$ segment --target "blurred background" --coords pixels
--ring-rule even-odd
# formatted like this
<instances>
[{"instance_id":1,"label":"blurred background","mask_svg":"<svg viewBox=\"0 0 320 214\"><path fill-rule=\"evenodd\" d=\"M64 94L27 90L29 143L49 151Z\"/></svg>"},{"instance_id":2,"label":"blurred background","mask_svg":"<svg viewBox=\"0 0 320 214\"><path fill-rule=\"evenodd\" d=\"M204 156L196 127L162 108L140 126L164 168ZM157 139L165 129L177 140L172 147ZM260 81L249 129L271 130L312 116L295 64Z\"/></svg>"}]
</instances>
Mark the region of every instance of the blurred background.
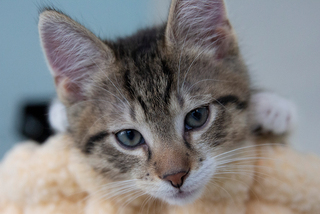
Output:
<instances>
[{"instance_id":1,"label":"blurred background","mask_svg":"<svg viewBox=\"0 0 320 214\"><path fill-rule=\"evenodd\" d=\"M103 38L113 39L117 36L128 35L137 29L157 23L165 22L170 2L169 0L123 0L119 1L111 0L92 1L86 0L68 1L12 0L14 1L2 0L0 4L0 134L0 159L14 144L23 140L22 131L27 132L29 131L22 129L21 123L30 123L34 127L38 126L36 121L26 120L25 115L42 112L46 112L46 103L55 96L54 86L40 47L37 27L38 11L42 6L54 6L60 9L87 27L97 35ZM299 0L270 0L266 1L246 0L226 0L230 19L237 32L243 54L249 66L255 85L278 93L290 99L296 104L298 109L299 123L292 139L294 147L301 151L320 154L320 27L320 1L316 0L303 1ZM40 132L49 132L45 129Z\"/></svg>"}]
</instances>

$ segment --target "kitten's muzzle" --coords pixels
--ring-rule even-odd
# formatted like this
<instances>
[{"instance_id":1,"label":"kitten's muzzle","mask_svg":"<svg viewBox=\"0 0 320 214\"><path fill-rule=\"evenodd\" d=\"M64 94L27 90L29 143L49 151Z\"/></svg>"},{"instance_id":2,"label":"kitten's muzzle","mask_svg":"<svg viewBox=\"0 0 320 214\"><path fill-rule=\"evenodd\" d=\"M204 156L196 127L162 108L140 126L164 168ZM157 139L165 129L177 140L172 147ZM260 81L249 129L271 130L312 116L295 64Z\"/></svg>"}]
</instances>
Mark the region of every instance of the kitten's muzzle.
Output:
<instances>
[{"instance_id":1,"label":"kitten's muzzle","mask_svg":"<svg viewBox=\"0 0 320 214\"><path fill-rule=\"evenodd\" d=\"M186 171L180 171L176 173L167 174L162 177L162 179L170 182L172 186L176 188L180 188L183 184L184 180L186 179L189 174L189 172L190 170Z\"/></svg>"}]
</instances>

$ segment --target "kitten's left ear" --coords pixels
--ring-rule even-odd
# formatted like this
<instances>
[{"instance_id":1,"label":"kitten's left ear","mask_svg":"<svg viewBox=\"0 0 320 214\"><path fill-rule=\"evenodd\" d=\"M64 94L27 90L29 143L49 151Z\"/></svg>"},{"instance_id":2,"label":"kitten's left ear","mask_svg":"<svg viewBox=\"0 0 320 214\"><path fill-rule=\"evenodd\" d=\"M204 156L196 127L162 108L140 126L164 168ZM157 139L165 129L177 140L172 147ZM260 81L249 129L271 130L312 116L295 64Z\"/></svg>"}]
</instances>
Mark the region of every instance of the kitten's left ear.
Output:
<instances>
[{"instance_id":1,"label":"kitten's left ear","mask_svg":"<svg viewBox=\"0 0 320 214\"><path fill-rule=\"evenodd\" d=\"M238 51L237 44L235 35L227 17L225 5L223 0L172 0L166 31L166 42L167 46L172 46L193 51L203 52L213 54L218 58L222 58L227 55Z\"/></svg>"},{"instance_id":2,"label":"kitten's left ear","mask_svg":"<svg viewBox=\"0 0 320 214\"><path fill-rule=\"evenodd\" d=\"M59 98L66 105L70 105L76 102L86 99L86 89L88 88L88 84L92 82L92 76L100 70L104 69L114 61L114 56L112 50L92 33L84 27L67 16L54 10L46 10L40 14L39 21L39 30L41 42L48 64L54 78Z\"/></svg>"}]
</instances>

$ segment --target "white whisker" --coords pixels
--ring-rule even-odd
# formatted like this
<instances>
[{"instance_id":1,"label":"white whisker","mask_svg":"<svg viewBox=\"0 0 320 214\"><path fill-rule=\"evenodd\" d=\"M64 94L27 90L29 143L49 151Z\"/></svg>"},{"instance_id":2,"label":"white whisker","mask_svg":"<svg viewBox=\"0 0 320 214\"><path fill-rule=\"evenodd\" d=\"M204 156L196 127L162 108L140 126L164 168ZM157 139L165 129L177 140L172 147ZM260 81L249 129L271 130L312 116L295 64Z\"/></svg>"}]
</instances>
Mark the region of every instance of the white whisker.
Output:
<instances>
[{"instance_id":1,"label":"white whisker","mask_svg":"<svg viewBox=\"0 0 320 214\"><path fill-rule=\"evenodd\" d=\"M236 181L243 184L243 185L247 187L250 192L258 199L259 202L260 200L257 194L253 191L249 185L244 182L237 179L232 178L228 177L216 177L215 175L215 178L224 179L228 179Z\"/></svg>"},{"instance_id":2,"label":"white whisker","mask_svg":"<svg viewBox=\"0 0 320 214\"><path fill-rule=\"evenodd\" d=\"M273 146L277 145L279 146L283 146L283 144L265 143L267 144L264 144L252 145L238 148L222 153L213 157L213 158L217 159L216 158L224 155L227 154L241 150L249 148L259 147L268 146Z\"/></svg>"},{"instance_id":3,"label":"white whisker","mask_svg":"<svg viewBox=\"0 0 320 214\"><path fill-rule=\"evenodd\" d=\"M241 161L248 160L262 160L260 159L268 160L272 160L276 161L275 159L269 158L263 158L255 157L252 157L248 158L238 158L230 159L226 161L218 162L217 166L229 163Z\"/></svg>"},{"instance_id":4,"label":"white whisker","mask_svg":"<svg viewBox=\"0 0 320 214\"><path fill-rule=\"evenodd\" d=\"M235 203L234 199L228 191L224 188L219 185L217 185L219 184L211 180L210 183L214 184L217 188L218 187L224 191L230 198L233 202L234 203Z\"/></svg>"}]
</instances>

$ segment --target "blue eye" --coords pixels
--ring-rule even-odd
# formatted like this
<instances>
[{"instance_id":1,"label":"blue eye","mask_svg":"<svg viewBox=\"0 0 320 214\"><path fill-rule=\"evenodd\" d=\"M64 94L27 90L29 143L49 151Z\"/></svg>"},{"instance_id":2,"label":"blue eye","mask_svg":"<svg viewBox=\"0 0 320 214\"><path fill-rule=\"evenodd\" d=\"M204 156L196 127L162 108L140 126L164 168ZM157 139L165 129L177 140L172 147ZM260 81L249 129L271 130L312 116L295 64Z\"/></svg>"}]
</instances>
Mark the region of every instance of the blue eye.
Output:
<instances>
[{"instance_id":1,"label":"blue eye","mask_svg":"<svg viewBox=\"0 0 320 214\"><path fill-rule=\"evenodd\" d=\"M187 130L191 130L195 128L198 128L202 126L206 123L208 116L209 112L208 107L202 107L197 109L196 109L190 112L186 115L185 122L185 129Z\"/></svg>"},{"instance_id":2,"label":"blue eye","mask_svg":"<svg viewBox=\"0 0 320 214\"><path fill-rule=\"evenodd\" d=\"M138 131L129 129L128 130L124 130L117 133L116 132L116 137L119 142L123 145L127 147L134 147L144 143L144 139L140 133Z\"/></svg>"}]
</instances>

